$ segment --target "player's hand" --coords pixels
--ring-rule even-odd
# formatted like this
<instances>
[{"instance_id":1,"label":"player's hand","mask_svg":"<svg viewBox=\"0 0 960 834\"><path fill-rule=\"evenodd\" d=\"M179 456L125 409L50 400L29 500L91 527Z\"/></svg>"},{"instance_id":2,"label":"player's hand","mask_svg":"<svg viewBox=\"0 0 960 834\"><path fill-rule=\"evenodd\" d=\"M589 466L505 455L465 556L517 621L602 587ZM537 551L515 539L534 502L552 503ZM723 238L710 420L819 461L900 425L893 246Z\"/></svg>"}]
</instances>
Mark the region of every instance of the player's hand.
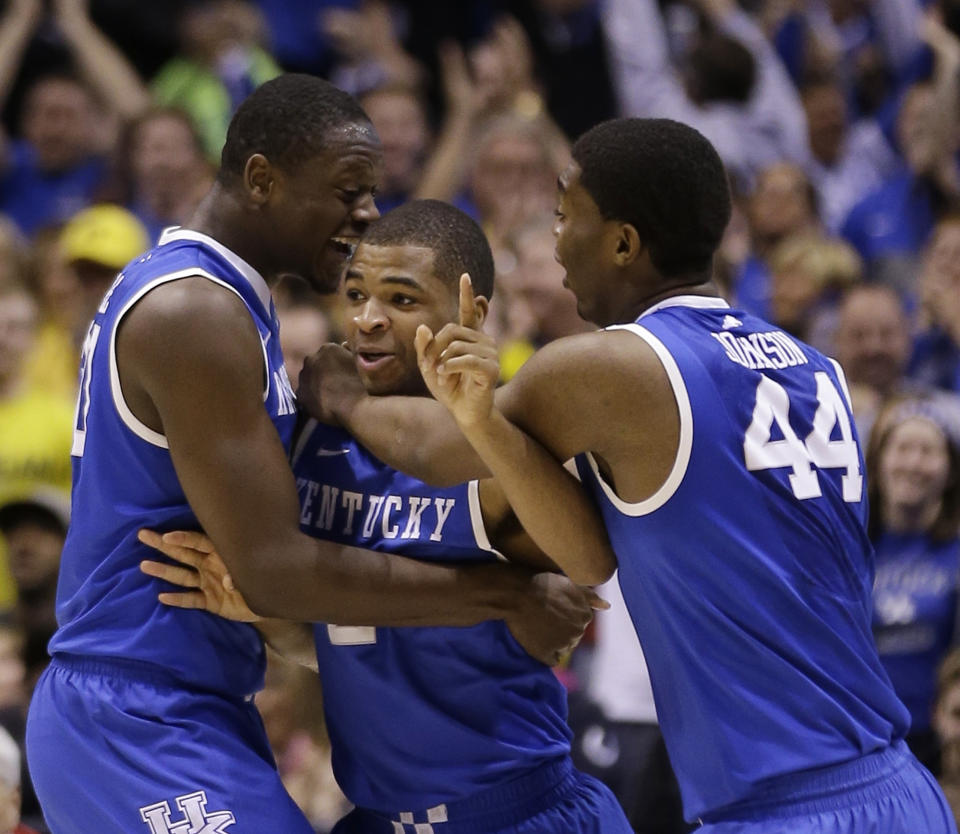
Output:
<instances>
[{"instance_id":1,"label":"player's hand","mask_svg":"<svg viewBox=\"0 0 960 834\"><path fill-rule=\"evenodd\" d=\"M435 398L448 408L461 427L469 427L487 419L493 407L494 395L500 371L497 350L494 341L479 330L472 286L469 275L463 274L460 281L459 324L447 324L435 336L427 326L421 325L417 330L415 342L420 370L428 388Z\"/></svg>"},{"instance_id":2,"label":"player's hand","mask_svg":"<svg viewBox=\"0 0 960 834\"><path fill-rule=\"evenodd\" d=\"M359 399L367 394L357 373L353 355L343 346L331 343L324 345L314 354L306 359L299 378L298 403L313 417L322 422L334 425L344 425L348 414Z\"/></svg>"},{"instance_id":3,"label":"player's hand","mask_svg":"<svg viewBox=\"0 0 960 834\"><path fill-rule=\"evenodd\" d=\"M163 604L174 607L205 610L227 619L244 622L257 622L261 619L250 610L240 592L235 588L225 565L210 540L202 533L190 531L174 531L162 535L150 530L143 529L138 532L138 540L174 560L177 564L148 560L140 562L141 571L151 576L164 580L187 590L160 593L158 597Z\"/></svg>"},{"instance_id":4,"label":"player's hand","mask_svg":"<svg viewBox=\"0 0 960 834\"><path fill-rule=\"evenodd\" d=\"M577 585L561 574L539 573L531 577L529 593L522 608L504 620L517 642L534 658L550 666L556 665L577 646L593 616L593 611L607 609L610 605L589 588Z\"/></svg>"}]
</instances>

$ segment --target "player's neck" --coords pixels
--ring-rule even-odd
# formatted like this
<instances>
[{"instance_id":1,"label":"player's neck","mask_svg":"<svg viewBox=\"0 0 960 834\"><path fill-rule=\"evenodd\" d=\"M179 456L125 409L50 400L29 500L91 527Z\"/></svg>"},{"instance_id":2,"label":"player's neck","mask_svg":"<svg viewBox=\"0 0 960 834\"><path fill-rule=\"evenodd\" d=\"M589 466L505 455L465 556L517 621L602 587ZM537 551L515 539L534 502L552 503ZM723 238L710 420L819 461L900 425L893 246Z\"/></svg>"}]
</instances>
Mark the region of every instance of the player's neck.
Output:
<instances>
[{"instance_id":1,"label":"player's neck","mask_svg":"<svg viewBox=\"0 0 960 834\"><path fill-rule=\"evenodd\" d=\"M618 318L618 323L626 323L635 321L640 315L654 306L670 298L689 295L709 297L719 297L719 292L712 280L703 281L700 277L686 282L679 280L653 293L643 293L629 304L625 306L624 310Z\"/></svg>"},{"instance_id":2,"label":"player's neck","mask_svg":"<svg viewBox=\"0 0 960 834\"><path fill-rule=\"evenodd\" d=\"M250 233L243 210L231 193L215 182L194 213L187 224L189 228L212 238L237 255L261 274L269 286L278 278L265 268L262 252L256 247L257 236Z\"/></svg>"}]
</instances>

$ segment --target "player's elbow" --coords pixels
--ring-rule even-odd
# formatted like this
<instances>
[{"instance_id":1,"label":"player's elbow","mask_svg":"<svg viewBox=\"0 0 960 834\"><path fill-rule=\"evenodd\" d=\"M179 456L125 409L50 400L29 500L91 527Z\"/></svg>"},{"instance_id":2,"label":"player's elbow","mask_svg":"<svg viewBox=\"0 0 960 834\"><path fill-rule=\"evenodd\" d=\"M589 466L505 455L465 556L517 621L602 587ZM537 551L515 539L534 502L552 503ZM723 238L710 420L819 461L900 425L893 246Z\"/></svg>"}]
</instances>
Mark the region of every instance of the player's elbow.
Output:
<instances>
[{"instance_id":1,"label":"player's elbow","mask_svg":"<svg viewBox=\"0 0 960 834\"><path fill-rule=\"evenodd\" d=\"M577 584L593 586L603 584L612 577L617 567L616 559L612 552L607 552L598 557L596 556L586 561L575 570L568 572L568 577Z\"/></svg>"}]
</instances>

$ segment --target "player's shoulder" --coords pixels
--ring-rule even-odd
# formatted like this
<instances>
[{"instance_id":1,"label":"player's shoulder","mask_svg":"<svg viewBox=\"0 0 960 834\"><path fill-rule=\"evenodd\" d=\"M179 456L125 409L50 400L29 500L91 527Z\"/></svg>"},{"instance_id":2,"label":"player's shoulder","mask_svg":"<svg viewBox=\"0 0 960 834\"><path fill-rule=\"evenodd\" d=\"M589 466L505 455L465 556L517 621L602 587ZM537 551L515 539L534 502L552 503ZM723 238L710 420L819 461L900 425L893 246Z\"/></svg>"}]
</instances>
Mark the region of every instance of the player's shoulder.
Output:
<instances>
[{"instance_id":1,"label":"player's shoulder","mask_svg":"<svg viewBox=\"0 0 960 834\"><path fill-rule=\"evenodd\" d=\"M538 351L528 362L530 372L575 374L596 379L603 375L624 372L636 373L639 365L656 364L656 355L647 340L638 337L640 328L609 328L568 336L549 343Z\"/></svg>"},{"instance_id":2,"label":"player's shoulder","mask_svg":"<svg viewBox=\"0 0 960 834\"><path fill-rule=\"evenodd\" d=\"M199 274L193 275L189 274L154 286L138 300L134 313L138 308L141 314L138 318L147 326L168 328L173 327L204 326L215 333L233 322L249 322L250 314L242 297L230 289Z\"/></svg>"}]
</instances>

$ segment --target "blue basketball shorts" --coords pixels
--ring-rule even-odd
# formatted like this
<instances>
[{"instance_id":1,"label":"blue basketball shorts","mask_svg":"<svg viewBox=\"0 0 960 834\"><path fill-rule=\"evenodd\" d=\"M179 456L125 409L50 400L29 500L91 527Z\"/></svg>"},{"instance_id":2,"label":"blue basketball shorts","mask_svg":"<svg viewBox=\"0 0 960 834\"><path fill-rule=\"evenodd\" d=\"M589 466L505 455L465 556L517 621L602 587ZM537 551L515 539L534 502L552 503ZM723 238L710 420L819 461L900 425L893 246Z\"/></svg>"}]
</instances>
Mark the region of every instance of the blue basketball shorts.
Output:
<instances>
[{"instance_id":1,"label":"blue basketball shorts","mask_svg":"<svg viewBox=\"0 0 960 834\"><path fill-rule=\"evenodd\" d=\"M844 764L784 777L758 799L704 818L701 834L957 834L953 814L935 779L916 759L903 742L899 741L886 749Z\"/></svg>"},{"instance_id":2,"label":"blue basketball shorts","mask_svg":"<svg viewBox=\"0 0 960 834\"><path fill-rule=\"evenodd\" d=\"M88 659L54 659L37 684L28 715L26 746L30 772L47 823L53 834L245 834L312 834L312 828L283 788L258 712L251 700L183 689L163 675L140 664Z\"/></svg>"},{"instance_id":3,"label":"blue basketball shorts","mask_svg":"<svg viewBox=\"0 0 960 834\"><path fill-rule=\"evenodd\" d=\"M332 834L632 834L632 829L612 792L599 781L576 770L568 758L541 767L531 773L468 798L427 809L382 813L357 808L336 825Z\"/></svg>"}]
</instances>

